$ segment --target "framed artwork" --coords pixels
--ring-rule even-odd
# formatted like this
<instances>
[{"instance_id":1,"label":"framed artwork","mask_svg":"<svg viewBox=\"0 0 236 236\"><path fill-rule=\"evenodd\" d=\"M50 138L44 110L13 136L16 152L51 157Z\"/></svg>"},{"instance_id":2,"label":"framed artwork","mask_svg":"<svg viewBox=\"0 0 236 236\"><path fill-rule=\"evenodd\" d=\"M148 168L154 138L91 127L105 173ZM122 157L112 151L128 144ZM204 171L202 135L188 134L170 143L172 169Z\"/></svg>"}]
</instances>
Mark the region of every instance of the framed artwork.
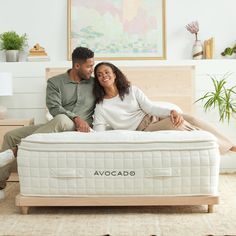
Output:
<instances>
[{"instance_id":1,"label":"framed artwork","mask_svg":"<svg viewBox=\"0 0 236 236\"><path fill-rule=\"evenodd\" d=\"M161 59L166 59L165 21L165 0L91 0L87 1L81 0L68 0L68 59L71 60L71 54L74 48L78 46L88 47L94 51L96 60L130 60Z\"/></svg>"}]
</instances>

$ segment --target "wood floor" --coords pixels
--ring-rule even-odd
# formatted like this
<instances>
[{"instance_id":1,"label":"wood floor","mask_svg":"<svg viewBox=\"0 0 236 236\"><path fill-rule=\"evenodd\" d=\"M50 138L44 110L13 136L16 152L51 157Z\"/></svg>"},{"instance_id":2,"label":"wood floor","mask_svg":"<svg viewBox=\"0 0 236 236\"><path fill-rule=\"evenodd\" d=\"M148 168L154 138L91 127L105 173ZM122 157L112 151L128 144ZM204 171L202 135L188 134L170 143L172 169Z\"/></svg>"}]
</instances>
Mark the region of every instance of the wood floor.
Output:
<instances>
[{"instance_id":1,"label":"wood floor","mask_svg":"<svg viewBox=\"0 0 236 236\"><path fill-rule=\"evenodd\" d=\"M43 235L50 236L56 235L61 236L100 236L106 234L113 236L144 236L148 235L175 236L182 235L180 236L229 235L236 235L236 175L220 175L220 204L215 206L213 214L205 214L206 209L205 206L161 206L153 207L149 206L139 207L32 207L30 215L21 215L18 207L15 206L15 198L19 191L19 184L16 182L9 182L6 191L6 200L0 202L0 235L17 236L39 236Z\"/></svg>"}]
</instances>

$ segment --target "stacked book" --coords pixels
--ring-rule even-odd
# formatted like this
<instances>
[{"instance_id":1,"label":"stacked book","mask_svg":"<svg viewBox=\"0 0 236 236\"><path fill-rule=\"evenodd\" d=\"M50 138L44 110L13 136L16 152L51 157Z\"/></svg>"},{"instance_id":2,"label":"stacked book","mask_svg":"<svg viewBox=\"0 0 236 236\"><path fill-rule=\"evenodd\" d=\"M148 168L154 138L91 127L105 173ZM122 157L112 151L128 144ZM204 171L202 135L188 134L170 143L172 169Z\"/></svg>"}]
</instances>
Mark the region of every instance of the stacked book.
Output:
<instances>
[{"instance_id":1,"label":"stacked book","mask_svg":"<svg viewBox=\"0 0 236 236\"><path fill-rule=\"evenodd\" d=\"M215 44L214 39L213 37L209 39L204 41L204 49L205 59L213 59L214 57L214 50L215 52L214 46Z\"/></svg>"},{"instance_id":2,"label":"stacked book","mask_svg":"<svg viewBox=\"0 0 236 236\"><path fill-rule=\"evenodd\" d=\"M49 61L50 59L46 52L45 53L45 49L38 44L36 44L31 50L30 48L29 54L27 58L28 61Z\"/></svg>"},{"instance_id":3,"label":"stacked book","mask_svg":"<svg viewBox=\"0 0 236 236\"><path fill-rule=\"evenodd\" d=\"M27 60L32 62L35 61L48 61L51 59L47 56L29 56L28 55Z\"/></svg>"}]
</instances>

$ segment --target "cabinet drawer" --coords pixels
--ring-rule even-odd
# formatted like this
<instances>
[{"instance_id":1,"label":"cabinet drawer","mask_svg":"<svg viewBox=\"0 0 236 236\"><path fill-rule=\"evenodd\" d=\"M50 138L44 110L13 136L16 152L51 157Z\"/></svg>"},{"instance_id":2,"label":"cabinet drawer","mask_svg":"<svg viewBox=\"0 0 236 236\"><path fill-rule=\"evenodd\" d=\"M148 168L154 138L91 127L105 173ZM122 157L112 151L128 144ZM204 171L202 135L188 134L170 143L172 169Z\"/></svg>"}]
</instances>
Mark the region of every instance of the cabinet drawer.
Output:
<instances>
[{"instance_id":1,"label":"cabinet drawer","mask_svg":"<svg viewBox=\"0 0 236 236\"><path fill-rule=\"evenodd\" d=\"M20 128L24 126L31 125L35 122L34 121L33 119L21 119L23 120L17 119L3 119L5 120L0 120L0 148L1 148L4 136L7 132L15 129Z\"/></svg>"}]
</instances>

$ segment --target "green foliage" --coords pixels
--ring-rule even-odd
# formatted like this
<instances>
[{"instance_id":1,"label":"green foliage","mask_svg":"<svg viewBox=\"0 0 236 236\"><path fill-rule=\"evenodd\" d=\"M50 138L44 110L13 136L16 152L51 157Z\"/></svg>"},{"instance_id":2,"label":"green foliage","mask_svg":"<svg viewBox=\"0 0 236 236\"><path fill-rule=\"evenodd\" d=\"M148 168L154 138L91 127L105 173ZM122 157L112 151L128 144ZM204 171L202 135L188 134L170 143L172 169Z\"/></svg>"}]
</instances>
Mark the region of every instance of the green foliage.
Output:
<instances>
[{"instance_id":1,"label":"green foliage","mask_svg":"<svg viewBox=\"0 0 236 236\"><path fill-rule=\"evenodd\" d=\"M234 53L236 53L236 43L232 48L230 47L225 48L225 50L220 54L223 56L229 55L230 56Z\"/></svg>"},{"instance_id":2,"label":"green foliage","mask_svg":"<svg viewBox=\"0 0 236 236\"><path fill-rule=\"evenodd\" d=\"M17 34L17 33L13 31L8 31L10 32L5 32L1 34L0 35L0 49L3 50L22 50L27 44L27 36L28 35L24 34L21 36Z\"/></svg>"},{"instance_id":3,"label":"green foliage","mask_svg":"<svg viewBox=\"0 0 236 236\"><path fill-rule=\"evenodd\" d=\"M196 102L202 101L206 102L204 104L204 109L206 112L212 109L218 108L217 109L219 114L220 120L222 123L225 119L229 122L232 114L236 112L236 96L235 98L236 92L236 85L232 87L228 88L226 86L227 82L226 79L231 75L230 73L226 73L226 74L221 77L223 78L218 79L214 76L210 76L211 79L214 86L214 90L210 92L207 92L203 97L199 98Z\"/></svg>"}]
</instances>

